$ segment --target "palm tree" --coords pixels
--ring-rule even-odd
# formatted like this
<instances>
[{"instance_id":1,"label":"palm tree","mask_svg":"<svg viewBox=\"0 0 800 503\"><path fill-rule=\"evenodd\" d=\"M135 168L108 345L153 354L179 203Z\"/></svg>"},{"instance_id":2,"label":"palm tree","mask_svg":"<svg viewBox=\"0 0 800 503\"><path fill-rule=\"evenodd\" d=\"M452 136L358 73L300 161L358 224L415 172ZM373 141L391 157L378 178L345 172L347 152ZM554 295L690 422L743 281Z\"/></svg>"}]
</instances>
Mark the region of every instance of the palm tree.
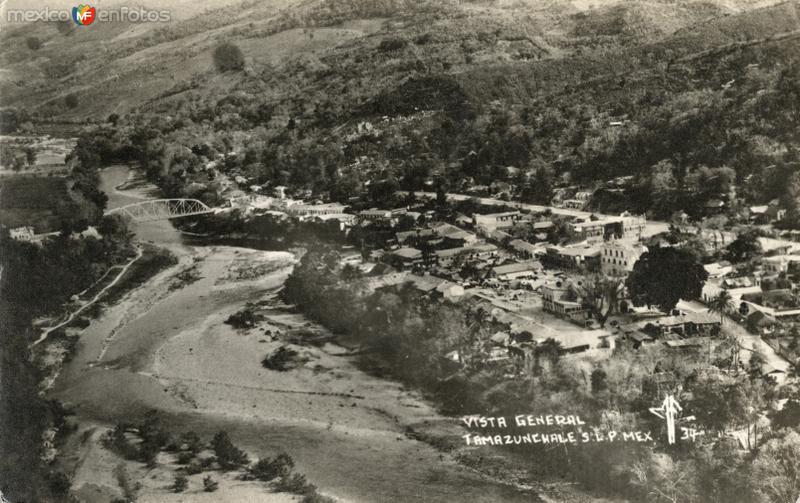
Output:
<instances>
[{"instance_id":1,"label":"palm tree","mask_svg":"<svg viewBox=\"0 0 800 503\"><path fill-rule=\"evenodd\" d=\"M734 303L730 293L726 290L722 290L715 296L710 299L707 304L710 312L721 315L720 316L721 325L724 321L724 316L734 308Z\"/></svg>"}]
</instances>

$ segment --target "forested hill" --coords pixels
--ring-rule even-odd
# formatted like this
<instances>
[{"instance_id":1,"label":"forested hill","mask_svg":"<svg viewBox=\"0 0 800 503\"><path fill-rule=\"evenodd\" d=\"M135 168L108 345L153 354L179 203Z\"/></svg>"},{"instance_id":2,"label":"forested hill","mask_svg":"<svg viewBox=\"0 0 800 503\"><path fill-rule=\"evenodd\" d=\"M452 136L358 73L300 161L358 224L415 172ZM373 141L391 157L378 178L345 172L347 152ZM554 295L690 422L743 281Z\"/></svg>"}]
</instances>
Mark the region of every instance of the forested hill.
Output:
<instances>
[{"instance_id":1,"label":"forested hill","mask_svg":"<svg viewBox=\"0 0 800 503\"><path fill-rule=\"evenodd\" d=\"M526 199L546 200L554 183L590 185L611 176L634 175L640 191L625 194L630 208L663 216L676 209L692 211L736 181L754 203L785 196L786 185L773 183L793 168L798 142L798 31L800 27L799 2L717 1L649 1L595 2L569 1L285 0L235 3L162 25L49 25L3 30L0 59L4 68L0 90L4 106L16 106L20 113L5 115L25 127L27 121L104 121L105 149L155 154L159 162L150 168L177 191L210 153L201 143L218 152L245 152L225 165L228 174L245 176L249 183L270 183L344 194L358 189L368 178L417 189L431 179L453 188L498 181L512 165L523 173L516 186ZM234 43L243 60L227 68L214 64L213 52L221 43ZM193 152L176 161L173 149L146 143L155 136ZM704 194L685 202L686 194L702 185ZM130 134L144 123L153 131ZM706 191L705 179L722 180ZM371 129L358 128L369 121Z\"/></svg>"}]
</instances>

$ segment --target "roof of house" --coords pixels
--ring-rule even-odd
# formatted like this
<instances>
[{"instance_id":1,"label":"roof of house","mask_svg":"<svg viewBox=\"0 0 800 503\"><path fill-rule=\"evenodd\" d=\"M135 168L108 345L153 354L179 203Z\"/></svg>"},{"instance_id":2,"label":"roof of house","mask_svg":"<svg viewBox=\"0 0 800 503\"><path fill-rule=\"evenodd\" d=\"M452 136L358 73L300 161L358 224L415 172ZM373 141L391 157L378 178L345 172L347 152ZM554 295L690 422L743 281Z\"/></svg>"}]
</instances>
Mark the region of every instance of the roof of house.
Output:
<instances>
[{"instance_id":1,"label":"roof of house","mask_svg":"<svg viewBox=\"0 0 800 503\"><path fill-rule=\"evenodd\" d=\"M473 217L494 218L499 218L519 215L521 213L518 211L510 211L508 212L504 212L488 214L474 214Z\"/></svg>"},{"instance_id":2,"label":"roof of house","mask_svg":"<svg viewBox=\"0 0 800 503\"><path fill-rule=\"evenodd\" d=\"M419 237L427 237L435 235L433 229L417 229L415 230L397 232L396 236L399 241L404 241L410 238Z\"/></svg>"},{"instance_id":3,"label":"roof of house","mask_svg":"<svg viewBox=\"0 0 800 503\"><path fill-rule=\"evenodd\" d=\"M541 264L537 261L526 261L528 262L513 263L494 267L492 270L494 274L498 275L509 274L519 272L532 270L541 269Z\"/></svg>"},{"instance_id":4,"label":"roof of house","mask_svg":"<svg viewBox=\"0 0 800 503\"><path fill-rule=\"evenodd\" d=\"M628 335L630 338L635 340L638 342L653 341L654 339L653 337L639 330L635 330L637 331L630 332Z\"/></svg>"},{"instance_id":5,"label":"roof of house","mask_svg":"<svg viewBox=\"0 0 800 503\"><path fill-rule=\"evenodd\" d=\"M700 341L696 339L683 339L679 340L674 340L664 341L665 345L671 348L682 348L701 347L702 345Z\"/></svg>"},{"instance_id":6,"label":"roof of house","mask_svg":"<svg viewBox=\"0 0 800 503\"><path fill-rule=\"evenodd\" d=\"M404 247L392 252L393 255L403 258L413 259L422 257L422 252L415 248L408 247Z\"/></svg>"}]
</instances>

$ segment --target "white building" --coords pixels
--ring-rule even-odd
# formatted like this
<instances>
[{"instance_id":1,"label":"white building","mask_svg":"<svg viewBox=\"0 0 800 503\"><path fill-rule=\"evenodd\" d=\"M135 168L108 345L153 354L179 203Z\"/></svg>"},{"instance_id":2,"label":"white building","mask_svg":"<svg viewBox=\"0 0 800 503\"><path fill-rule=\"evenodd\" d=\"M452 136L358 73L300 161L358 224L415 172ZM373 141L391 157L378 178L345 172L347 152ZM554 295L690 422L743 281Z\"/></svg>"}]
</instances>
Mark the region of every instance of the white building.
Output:
<instances>
[{"instance_id":1,"label":"white building","mask_svg":"<svg viewBox=\"0 0 800 503\"><path fill-rule=\"evenodd\" d=\"M604 274L614 276L621 276L626 275L632 271L634 265L641 255L647 251L646 247L638 243L619 241L607 241L602 244L600 248L601 270Z\"/></svg>"}]
</instances>

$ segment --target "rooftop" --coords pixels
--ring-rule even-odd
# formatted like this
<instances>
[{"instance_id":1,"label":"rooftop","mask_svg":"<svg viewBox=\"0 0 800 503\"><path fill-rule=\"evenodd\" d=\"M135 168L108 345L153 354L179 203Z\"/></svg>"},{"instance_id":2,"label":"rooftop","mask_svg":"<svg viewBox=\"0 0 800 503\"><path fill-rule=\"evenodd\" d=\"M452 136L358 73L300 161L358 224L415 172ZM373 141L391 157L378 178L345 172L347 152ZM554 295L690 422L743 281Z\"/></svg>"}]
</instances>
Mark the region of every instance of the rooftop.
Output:
<instances>
[{"instance_id":1,"label":"rooftop","mask_svg":"<svg viewBox=\"0 0 800 503\"><path fill-rule=\"evenodd\" d=\"M528 262L513 263L499 266L492 268L493 272L498 275L507 274L531 270L537 269L541 269L541 264L537 261L526 261Z\"/></svg>"}]
</instances>

